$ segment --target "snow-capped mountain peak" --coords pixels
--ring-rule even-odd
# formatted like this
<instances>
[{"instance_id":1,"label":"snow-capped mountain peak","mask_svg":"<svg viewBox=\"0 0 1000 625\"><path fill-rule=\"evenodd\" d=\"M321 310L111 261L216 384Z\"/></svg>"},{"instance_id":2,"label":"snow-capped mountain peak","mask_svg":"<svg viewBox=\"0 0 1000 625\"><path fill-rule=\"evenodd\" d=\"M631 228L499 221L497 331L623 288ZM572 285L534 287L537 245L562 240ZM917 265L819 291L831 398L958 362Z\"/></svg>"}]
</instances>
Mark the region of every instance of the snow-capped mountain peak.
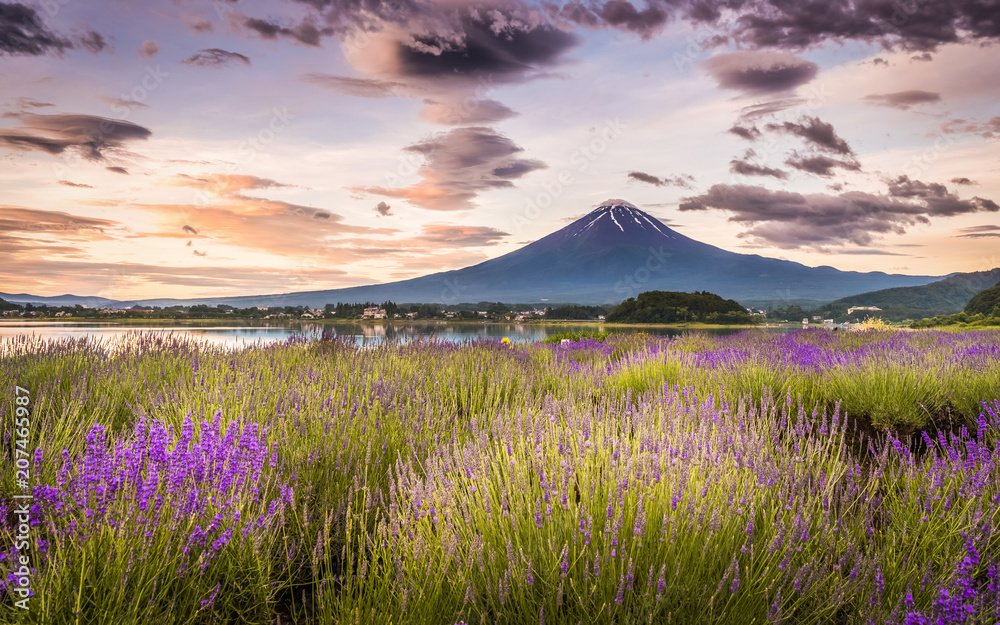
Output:
<instances>
[{"instance_id":1,"label":"snow-capped mountain peak","mask_svg":"<svg viewBox=\"0 0 1000 625\"><path fill-rule=\"evenodd\" d=\"M643 231L648 234L654 232L669 238L674 238L675 233L654 218L647 214L631 203L621 199L608 199L600 204L597 208L571 226L574 231L572 236L579 236L594 228L605 229L612 231L616 229L622 233L628 234Z\"/></svg>"}]
</instances>

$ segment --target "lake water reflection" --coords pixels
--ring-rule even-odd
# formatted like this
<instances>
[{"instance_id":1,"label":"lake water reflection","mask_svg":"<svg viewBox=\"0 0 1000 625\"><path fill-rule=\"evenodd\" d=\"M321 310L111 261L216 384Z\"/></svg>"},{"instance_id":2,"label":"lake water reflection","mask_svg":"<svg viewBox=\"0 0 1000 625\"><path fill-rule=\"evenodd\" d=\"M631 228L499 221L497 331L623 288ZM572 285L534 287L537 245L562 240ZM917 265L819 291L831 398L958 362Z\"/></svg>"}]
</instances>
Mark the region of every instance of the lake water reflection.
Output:
<instances>
[{"instance_id":1,"label":"lake water reflection","mask_svg":"<svg viewBox=\"0 0 1000 625\"><path fill-rule=\"evenodd\" d=\"M592 324L572 324L552 325L513 323L450 323L442 322L344 323L328 324L304 321L283 323L214 325L206 324L131 325L117 324L49 322L20 322L0 324L0 340L25 335L45 339L82 338L89 337L101 341L112 341L137 332L172 334L229 346L239 346L286 340L293 335L320 336L324 333L360 344L384 341L407 341L419 338L430 338L458 342L486 339L498 340L507 337L516 342L539 341L559 333L585 331L606 331L610 333L628 333L642 331L650 334L673 336L683 333L683 328L623 327ZM733 334L742 330L735 328L718 328L699 331L715 335ZM786 328L770 328L771 331L784 331Z\"/></svg>"}]
</instances>

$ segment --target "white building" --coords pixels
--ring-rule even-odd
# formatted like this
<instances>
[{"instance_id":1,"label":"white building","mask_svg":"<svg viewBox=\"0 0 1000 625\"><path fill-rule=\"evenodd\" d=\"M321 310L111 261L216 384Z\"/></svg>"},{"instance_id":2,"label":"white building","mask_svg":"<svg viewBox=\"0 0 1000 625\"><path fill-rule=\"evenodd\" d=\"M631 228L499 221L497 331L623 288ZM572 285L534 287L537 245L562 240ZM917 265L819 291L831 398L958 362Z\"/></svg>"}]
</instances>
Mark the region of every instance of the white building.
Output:
<instances>
[{"instance_id":1,"label":"white building","mask_svg":"<svg viewBox=\"0 0 1000 625\"><path fill-rule=\"evenodd\" d=\"M881 311L882 309L878 307L870 306L859 306L855 307L850 307L847 311L847 315L851 315L856 311Z\"/></svg>"}]
</instances>

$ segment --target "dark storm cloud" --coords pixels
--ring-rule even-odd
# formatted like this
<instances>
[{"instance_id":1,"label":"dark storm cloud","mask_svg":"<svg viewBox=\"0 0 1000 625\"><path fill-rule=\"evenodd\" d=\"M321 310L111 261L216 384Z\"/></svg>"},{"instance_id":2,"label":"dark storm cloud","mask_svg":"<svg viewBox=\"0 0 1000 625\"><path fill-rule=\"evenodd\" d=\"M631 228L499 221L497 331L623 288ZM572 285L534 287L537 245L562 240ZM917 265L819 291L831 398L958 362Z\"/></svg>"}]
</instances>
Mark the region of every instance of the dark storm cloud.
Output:
<instances>
[{"instance_id":1,"label":"dark storm cloud","mask_svg":"<svg viewBox=\"0 0 1000 625\"><path fill-rule=\"evenodd\" d=\"M957 0L953 2L931 2L921 1L910 3L864 0L853 2L846 0L805 0L793 2L759 1L741 3L741 10L731 27L731 33L738 40L753 46L798 49L813 47L827 41L841 42L851 40L880 44L885 48L899 46L909 50L932 51L942 44L963 41L987 41L1000 39L1000 15L994 2L987 0Z\"/></svg>"},{"instance_id":2,"label":"dark storm cloud","mask_svg":"<svg viewBox=\"0 0 1000 625\"><path fill-rule=\"evenodd\" d=\"M399 95L400 89L406 87L404 83L368 78L358 78L319 73L310 73L299 77L302 81L347 95L359 97L376 98L394 97Z\"/></svg>"},{"instance_id":3,"label":"dark storm cloud","mask_svg":"<svg viewBox=\"0 0 1000 625\"><path fill-rule=\"evenodd\" d=\"M735 159L730 161L730 172L741 175L748 176L768 176L780 179L787 179L787 173L781 170L765 166L752 163L747 160Z\"/></svg>"},{"instance_id":4,"label":"dark storm cloud","mask_svg":"<svg viewBox=\"0 0 1000 625\"><path fill-rule=\"evenodd\" d=\"M829 177L833 175L833 170L838 168L851 171L860 171L860 165L855 159L839 160L822 155L801 156L794 151L791 156L785 162L785 164L801 171L823 177Z\"/></svg>"},{"instance_id":5,"label":"dark storm cloud","mask_svg":"<svg viewBox=\"0 0 1000 625\"><path fill-rule=\"evenodd\" d=\"M967 177L958 177L950 179L950 182L954 184L968 186L974 185L978 185L979 183Z\"/></svg>"},{"instance_id":6,"label":"dark storm cloud","mask_svg":"<svg viewBox=\"0 0 1000 625\"><path fill-rule=\"evenodd\" d=\"M504 13L502 9L481 12L477 11L463 12L450 32L412 34L408 39L395 41L395 69L398 75L414 78L435 78L461 76L491 75L500 82L521 80L536 67L552 65L563 54L577 43L577 37L546 23L519 20L516 12Z\"/></svg>"},{"instance_id":7,"label":"dark storm cloud","mask_svg":"<svg viewBox=\"0 0 1000 625\"><path fill-rule=\"evenodd\" d=\"M920 104L936 102L940 102L941 98L940 93L917 90L909 90L905 91L883 94L872 94L864 97L864 100L870 104L895 108L903 110L907 110L913 106Z\"/></svg>"},{"instance_id":8,"label":"dark storm cloud","mask_svg":"<svg viewBox=\"0 0 1000 625\"><path fill-rule=\"evenodd\" d=\"M765 126L766 130L783 132L797 136L803 139L813 147L822 151L845 155L853 155L853 151L845 140L837 135L832 125L822 121L817 117L802 116L797 122L770 123Z\"/></svg>"},{"instance_id":9,"label":"dark storm cloud","mask_svg":"<svg viewBox=\"0 0 1000 625\"><path fill-rule=\"evenodd\" d=\"M297 24L289 26L284 26L274 21L244 16L243 25L247 28L266 40L274 40L280 37L288 38L307 46L316 47L320 46L323 37L328 37L334 34L335 30L329 26L318 25L318 20L310 17Z\"/></svg>"},{"instance_id":10,"label":"dark storm cloud","mask_svg":"<svg viewBox=\"0 0 1000 625\"><path fill-rule=\"evenodd\" d=\"M647 173L636 171L631 171L627 174L629 179L657 186L674 186L682 188L691 189L691 183L695 180L693 176L685 174L678 175L673 177L669 176L660 177Z\"/></svg>"},{"instance_id":11,"label":"dark storm cloud","mask_svg":"<svg viewBox=\"0 0 1000 625\"><path fill-rule=\"evenodd\" d=\"M741 51L717 55L710 58L702 64L721 88L734 90L753 95L785 92L808 82L814 78L818 71L818 65L789 53L780 52Z\"/></svg>"},{"instance_id":12,"label":"dark storm cloud","mask_svg":"<svg viewBox=\"0 0 1000 625\"><path fill-rule=\"evenodd\" d=\"M934 51L940 44L976 41L986 42L1000 40L1000 12L992 0L957 0L950 2L891 2L887 0L803 0L794 2L770 0L570 0L562 3L541 3L548 19L567 29L574 25L586 29L611 29L635 34L646 40L661 31L672 20L685 21L695 25L710 24L718 32L712 39L717 42L732 40L747 47L798 50L819 46L825 42L856 41L879 45L885 49L901 48L919 52ZM385 25L406 26L418 20L439 20L455 6L404 0L298 0L300 4L312 8L338 35L350 31L375 32ZM319 38L295 31L296 27L282 26L272 21L257 19L252 27L266 37L284 36L315 41ZM495 8L504 11L524 6L518 1L478 7L478 13L486 14Z\"/></svg>"},{"instance_id":13,"label":"dark storm cloud","mask_svg":"<svg viewBox=\"0 0 1000 625\"><path fill-rule=\"evenodd\" d=\"M405 148L409 152L422 155L425 162L418 172L422 180L412 186L403 188L388 188L379 186L353 187L354 191L405 199L415 205L432 210L462 210L474 208L473 201L481 191L514 187L513 181L531 172L547 167L540 161L519 157L523 149L507 138L486 127L469 127L451 130Z\"/></svg>"},{"instance_id":14,"label":"dark storm cloud","mask_svg":"<svg viewBox=\"0 0 1000 625\"><path fill-rule=\"evenodd\" d=\"M247 66L251 64L250 58L242 54L217 48L210 48L201 50L189 57L183 60L182 63L204 67L220 67L237 63L241 63Z\"/></svg>"},{"instance_id":15,"label":"dark storm cloud","mask_svg":"<svg viewBox=\"0 0 1000 625\"><path fill-rule=\"evenodd\" d=\"M937 198L933 190L929 198L924 195L923 182L912 186L908 199L860 192L846 192L838 195L797 193L788 191L774 191L758 186L716 184L703 194L682 200L679 209L683 211L721 210L730 212L729 221L749 226L740 236L758 242L786 248L828 244L838 245L851 244L867 246L880 236L891 233L904 234L909 226L931 223L929 218L997 211L996 203L979 198L947 204L933 201Z\"/></svg>"},{"instance_id":16,"label":"dark storm cloud","mask_svg":"<svg viewBox=\"0 0 1000 625\"><path fill-rule=\"evenodd\" d=\"M85 158L96 161L104 158L106 152L120 151L129 142L146 139L153 133L148 129L127 121L80 114L55 114L51 115L26 115L21 117L21 124L18 128L0 130L0 146L17 149L33 149L55 155L61 154L68 149L79 149Z\"/></svg>"},{"instance_id":17,"label":"dark storm cloud","mask_svg":"<svg viewBox=\"0 0 1000 625\"><path fill-rule=\"evenodd\" d=\"M392 210L390 205L383 201L380 201L374 208L374 210L378 216L383 217L392 216L393 214Z\"/></svg>"},{"instance_id":18,"label":"dark storm cloud","mask_svg":"<svg viewBox=\"0 0 1000 625\"><path fill-rule=\"evenodd\" d=\"M751 126L745 126L735 125L726 131L749 141L754 141L761 136L761 132L755 125Z\"/></svg>"},{"instance_id":19,"label":"dark storm cloud","mask_svg":"<svg viewBox=\"0 0 1000 625\"><path fill-rule=\"evenodd\" d=\"M106 47L106 42L102 35L94 31L88 31L81 35L70 37L60 34L48 28L43 22L37 10L22 3L8 3L0 2L0 55L24 55L37 56L51 53L60 54L69 49L82 47L94 53L102 52Z\"/></svg>"}]
</instances>

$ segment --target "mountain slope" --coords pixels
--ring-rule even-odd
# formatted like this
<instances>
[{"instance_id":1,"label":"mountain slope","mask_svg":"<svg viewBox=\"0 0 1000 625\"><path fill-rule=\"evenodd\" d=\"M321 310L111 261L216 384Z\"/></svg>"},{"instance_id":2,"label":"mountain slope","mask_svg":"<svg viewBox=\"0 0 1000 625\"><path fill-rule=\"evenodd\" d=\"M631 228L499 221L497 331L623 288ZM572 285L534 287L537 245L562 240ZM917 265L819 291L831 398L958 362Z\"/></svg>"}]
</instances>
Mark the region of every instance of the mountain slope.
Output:
<instances>
[{"instance_id":1,"label":"mountain slope","mask_svg":"<svg viewBox=\"0 0 1000 625\"><path fill-rule=\"evenodd\" d=\"M1000 281L1000 267L987 271L956 274L922 286L892 288L856 294L836 300L820 308L821 312L838 315L853 306L874 306L882 309L880 316L887 319L919 318L953 314L961 311L974 296Z\"/></svg>"},{"instance_id":2,"label":"mountain slope","mask_svg":"<svg viewBox=\"0 0 1000 625\"><path fill-rule=\"evenodd\" d=\"M0 298L12 303L23 304L30 303L35 305L62 306L71 306L80 305L95 308L116 304L115 300L93 296L80 296L67 294L56 296L38 296L22 293L14 294L0 293Z\"/></svg>"}]
</instances>

